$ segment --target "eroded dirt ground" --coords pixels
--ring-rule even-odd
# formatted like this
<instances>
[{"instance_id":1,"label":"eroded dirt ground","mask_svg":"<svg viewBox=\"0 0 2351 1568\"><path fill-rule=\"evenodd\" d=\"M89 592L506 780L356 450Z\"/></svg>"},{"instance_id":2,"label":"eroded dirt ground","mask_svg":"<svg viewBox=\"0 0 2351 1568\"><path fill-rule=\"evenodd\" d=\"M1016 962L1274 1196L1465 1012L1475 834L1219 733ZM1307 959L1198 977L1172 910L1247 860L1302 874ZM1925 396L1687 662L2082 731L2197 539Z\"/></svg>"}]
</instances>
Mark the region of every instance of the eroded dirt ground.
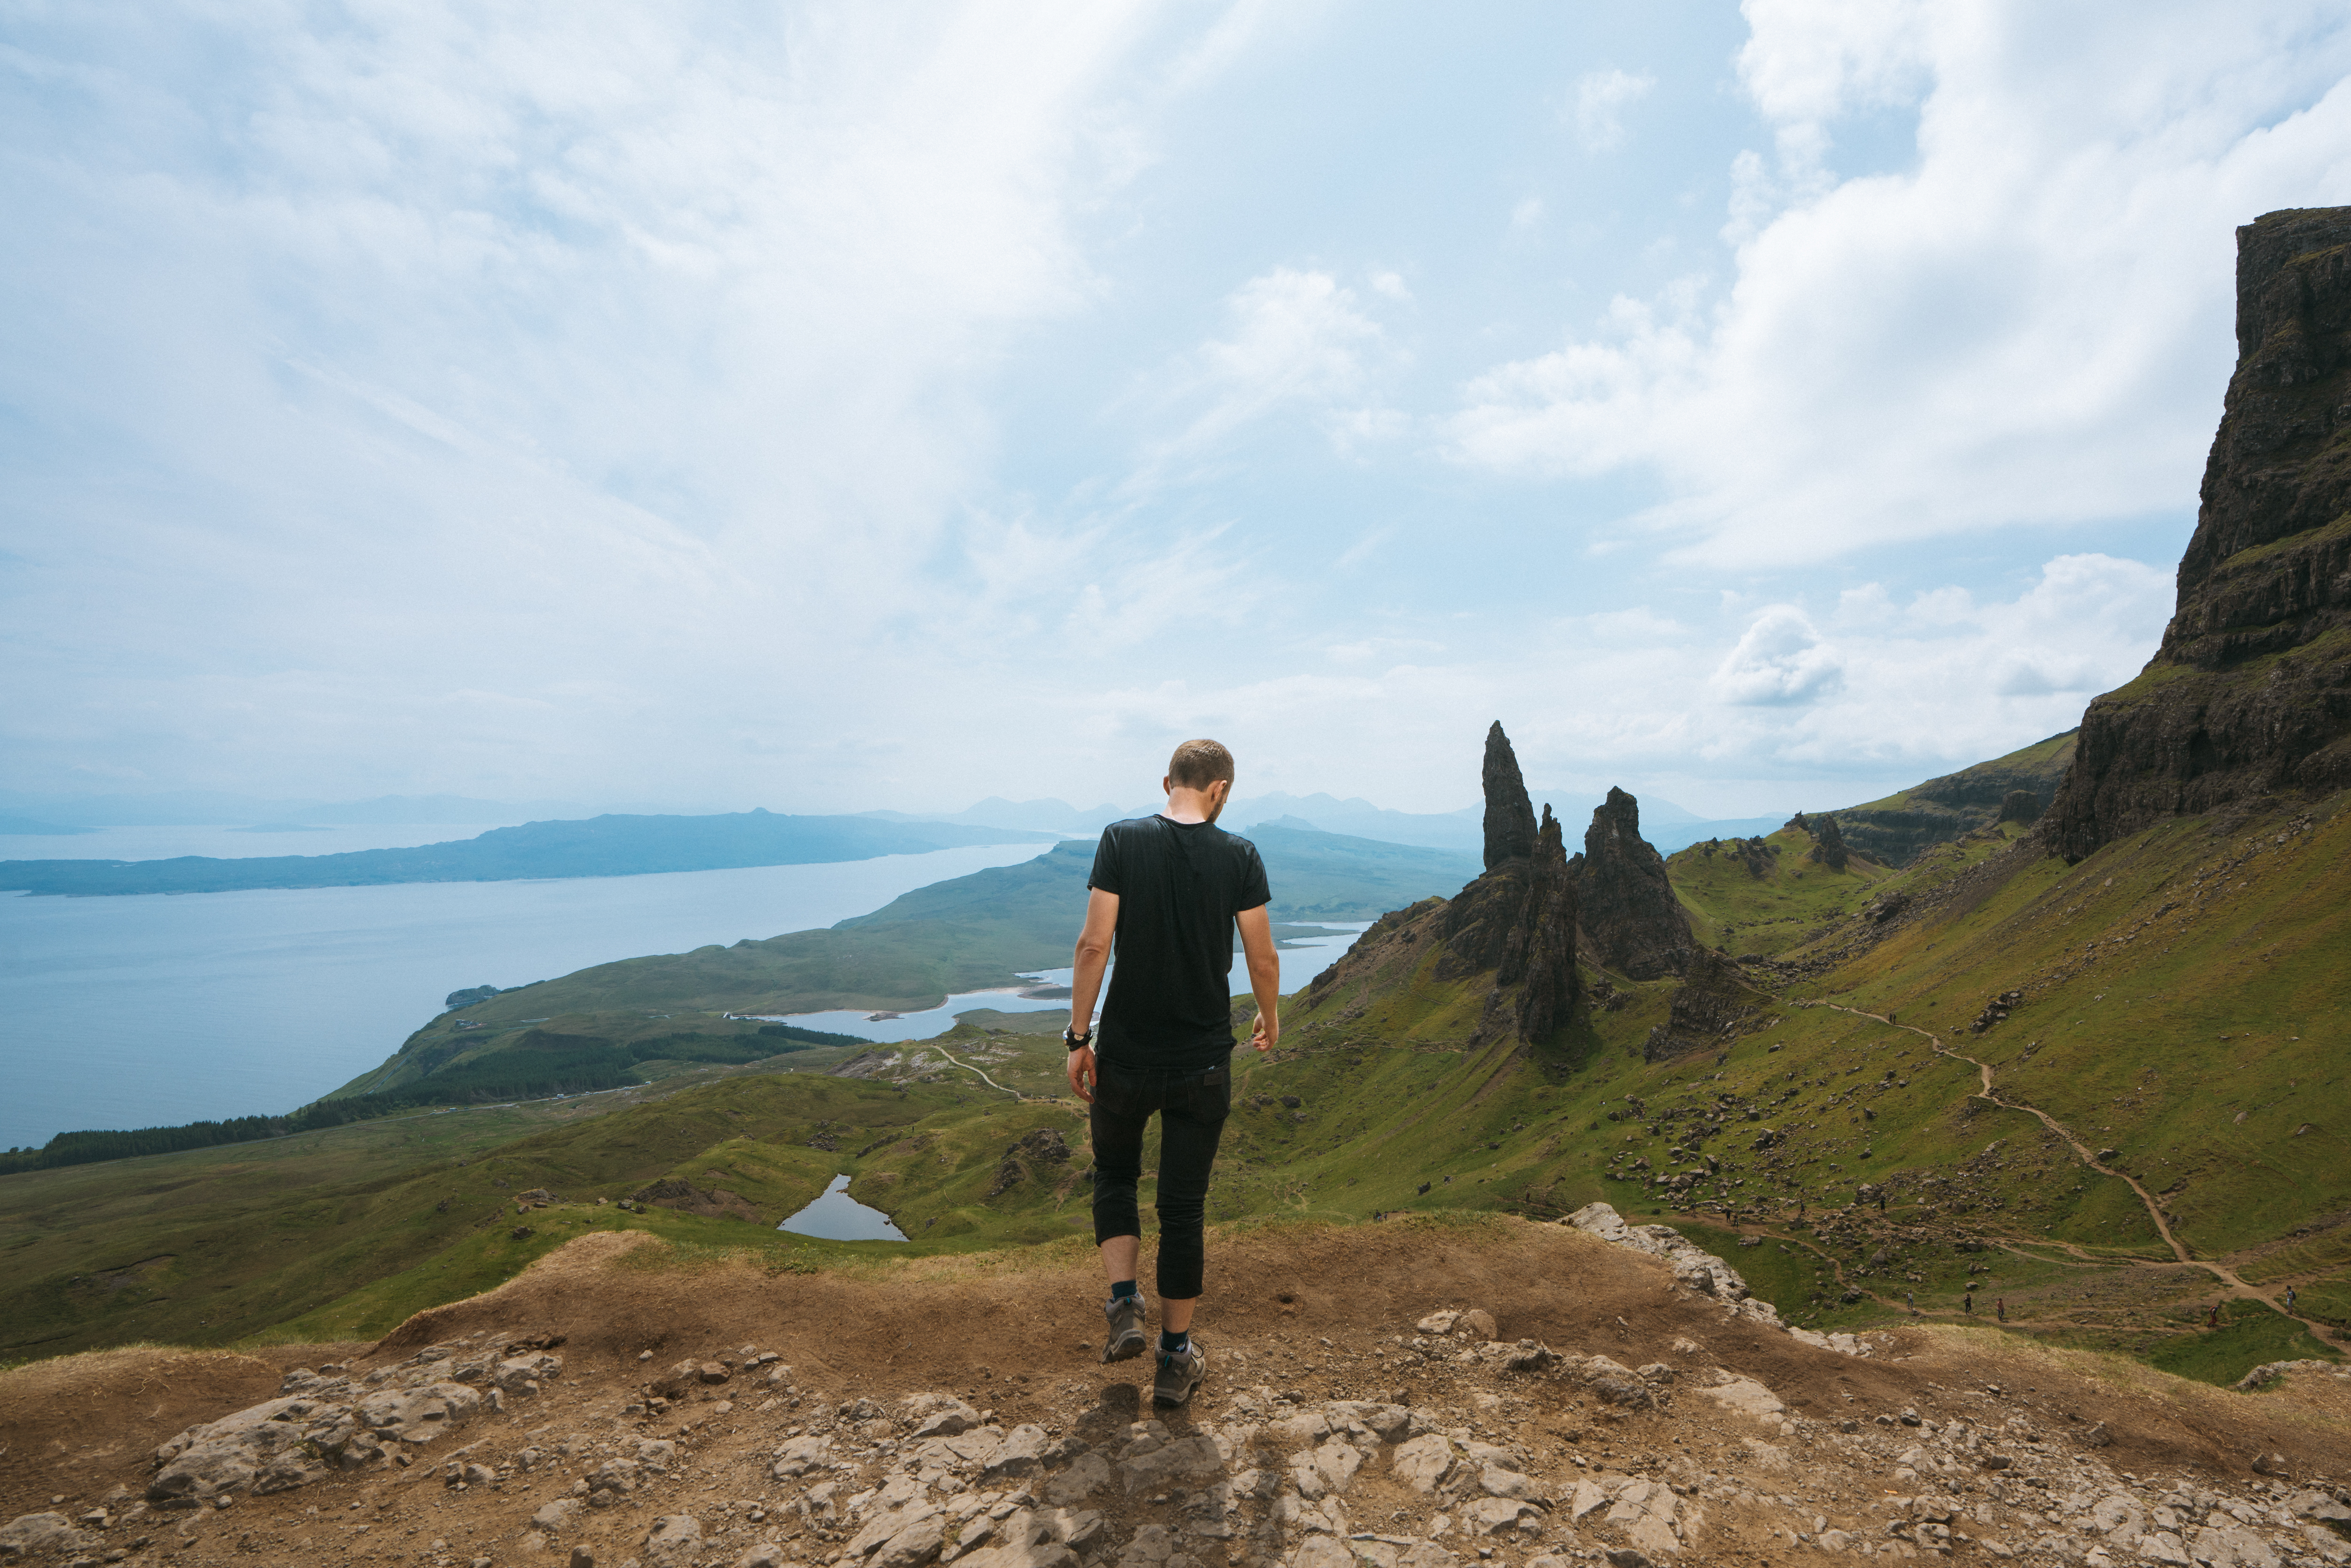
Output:
<instances>
[{"instance_id":1,"label":"eroded dirt ground","mask_svg":"<svg viewBox=\"0 0 2351 1568\"><path fill-rule=\"evenodd\" d=\"M495 1292L419 1315L380 1344L294 1347L252 1355L127 1349L35 1364L0 1377L0 1515L29 1541L19 1561L193 1564L841 1563L852 1568L1423 1568L1562 1561L1785 1563L1817 1553L2229 1564L2351 1561L2337 1478L2351 1470L2351 1378L2312 1367L2252 1394L2181 1382L2119 1359L2043 1350L1989 1332L1932 1325L1869 1334L1863 1357L1815 1347L1678 1284L1670 1266L1562 1226L1506 1221L1474 1228L1411 1222L1217 1239L1198 1333L1211 1372L1191 1407L1154 1412L1147 1360L1101 1365L1100 1283L1089 1255L935 1260L857 1274L765 1274L743 1265L657 1265L642 1237L587 1237ZM296 1455L322 1478L256 1496L252 1483L152 1501L158 1444L293 1387L392 1391L465 1373L480 1400L351 1469Z\"/></svg>"}]
</instances>

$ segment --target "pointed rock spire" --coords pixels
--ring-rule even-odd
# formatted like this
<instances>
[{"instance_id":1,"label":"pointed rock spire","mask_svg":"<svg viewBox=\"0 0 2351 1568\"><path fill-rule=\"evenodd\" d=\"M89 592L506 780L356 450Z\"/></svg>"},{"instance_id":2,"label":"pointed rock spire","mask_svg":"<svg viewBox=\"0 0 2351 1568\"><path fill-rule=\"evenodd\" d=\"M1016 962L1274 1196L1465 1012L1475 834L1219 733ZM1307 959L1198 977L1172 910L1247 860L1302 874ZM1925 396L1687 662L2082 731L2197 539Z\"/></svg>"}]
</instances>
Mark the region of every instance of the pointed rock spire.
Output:
<instances>
[{"instance_id":1,"label":"pointed rock spire","mask_svg":"<svg viewBox=\"0 0 2351 1568\"><path fill-rule=\"evenodd\" d=\"M1484 803L1484 865L1489 871L1509 860L1529 857L1535 852L1538 833L1535 815L1512 747L1498 719L1491 725L1486 741L1482 775Z\"/></svg>"}]
</instances>

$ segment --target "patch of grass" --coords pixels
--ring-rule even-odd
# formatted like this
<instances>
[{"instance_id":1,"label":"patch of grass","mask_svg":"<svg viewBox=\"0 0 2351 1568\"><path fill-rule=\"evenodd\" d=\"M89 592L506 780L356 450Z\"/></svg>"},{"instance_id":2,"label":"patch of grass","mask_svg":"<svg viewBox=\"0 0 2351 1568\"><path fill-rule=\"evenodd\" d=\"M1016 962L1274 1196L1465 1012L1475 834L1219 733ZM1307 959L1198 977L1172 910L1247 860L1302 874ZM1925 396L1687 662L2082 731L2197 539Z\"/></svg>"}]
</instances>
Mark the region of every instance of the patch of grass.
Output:
<instances>
[{"instance_id":1,"label":"patch of grass","mask_svg":"<svg viewBox=\"0 0 2351 1568\"><path fill-rule=\"evenodd\" d=\"M1748 853L1709 841L1687 847L1667 859L1668 873L1699 941L1734 954L1774 956L1802 945L1824 927L1860 907L1894 872L1855 852L1843 870L1835 871L1808 857L1814 846L1813 834L1790 827L1765 836L1763 852Z\"/></svg>"},{"instance_id":2,"label":"patch of grass","mask_svg":"<svg viewBox=\"0 0 2351 1568\"><path fill-rule=\"evenodd\" d=\"M2312 1337L2304 1326L2260 1302L2236 1301L2222 1305L2220 1328L2184 1333L2146 1354L2145 1359L2160 1369L2198 1381L2225 1385L2236 1382L2255 1367L2269 1362L2296 1359L2340 1360L2339 1353Z\"/></svg>"}]
</instances>

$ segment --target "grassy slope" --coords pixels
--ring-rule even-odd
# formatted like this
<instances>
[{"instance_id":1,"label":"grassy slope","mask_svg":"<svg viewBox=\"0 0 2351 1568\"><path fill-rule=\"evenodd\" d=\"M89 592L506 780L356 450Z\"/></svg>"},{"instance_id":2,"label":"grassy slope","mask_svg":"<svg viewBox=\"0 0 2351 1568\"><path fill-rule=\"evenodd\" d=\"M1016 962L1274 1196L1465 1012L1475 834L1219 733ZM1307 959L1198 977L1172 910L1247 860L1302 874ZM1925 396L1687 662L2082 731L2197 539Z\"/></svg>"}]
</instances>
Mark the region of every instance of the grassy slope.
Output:
<instances>
[{"instance_id":1,"label":"grassy slope","mask_svg":"<svg viewBox=\"0 0 2351 1568\"><path fill-rule=\"evenodd\" d=\"M2045 806L2073 758L2078 732L2070 730L2013 752L1877 800L1836 810L1848 844L1890 864L1907 865L1928 848L1992 826L2008 789L2029 789L2041 796Z\"/></svg>"},{"instance_id":2,"label":"grassy slope","mask_svg":"<svg viewBox=\"0 0 2351 1568\"><path fill-rule=\"evenodd\" d=\"M1802 944L1825 925L1855 911L1893 872L1858 854L1850 855L1845 869L1837 872L1807 858L1814 843L1811 834L1787 827L1767 836L1768 868L1761 877L1754 875L1742 857L1699 843L1668 857L1668 873L1699 942L1736 954L1776 955Z\"/></svg>"},{"instance_id":3,"label":"grassy slope","mask_svg":"<svg viewBox=\"0 0 2351 1568\"><path fill-rule=\"evenodd\" d=\"M2297 808L2221 824L2194 820L2165 824L2101 851L2076 867L2037 858L1965 915L1907 930L1834 977L1841 999L1962 1032L1988 996L2015 988L2025 995L2012 1017L1961 1049L1995 1066L2002 1087L2052 1113L2081 1134L2121 1150L2121 1164L2168 1199L2176 1229L2201 1253L2222 1255L2351 1207L2351 1146L2345 1114L2351 1074L2338 1049L2351 995L2342 956L2351 948L2351 820L2339 796L2309 811Z\"/></svg>"}]
</instances>

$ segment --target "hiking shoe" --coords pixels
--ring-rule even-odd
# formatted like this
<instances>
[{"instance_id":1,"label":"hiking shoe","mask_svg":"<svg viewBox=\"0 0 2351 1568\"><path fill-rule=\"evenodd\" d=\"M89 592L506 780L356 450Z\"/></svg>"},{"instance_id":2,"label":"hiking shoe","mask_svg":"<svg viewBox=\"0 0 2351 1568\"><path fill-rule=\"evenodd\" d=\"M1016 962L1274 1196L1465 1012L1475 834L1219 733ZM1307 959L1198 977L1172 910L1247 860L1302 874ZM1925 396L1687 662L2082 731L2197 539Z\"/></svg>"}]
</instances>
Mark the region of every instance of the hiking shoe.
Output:
<instances>
[{"instance_id":1,"label":"hiking shoe","mask_svg":"<svg viewBox=\"0 0 2351 1568\"><path fill-rule=\"evenodd\" d=\"M1104 1312L1111 1328L1102 1355L1102 1363L1109 1364L1134 1358L1144 1350L1147 1339L1144 1325L1146 1312L1144 1302L1139 1294L1113 1298L1105 1303Z\"/></svg>"},{"instance_id":2,"label":"hiking shoe","mask_svg":"<svg viewBox=\"0 0 2351 1568\"><path fill-rule=\"evenodd\" d=\"M1172 1409L1186 1403L1205 1375L1205 1354L1196 1343L1188 1343L1181 1352L1160 1354L1154 1392L1155 1406Z\"/></svg>"}]
</instances>

